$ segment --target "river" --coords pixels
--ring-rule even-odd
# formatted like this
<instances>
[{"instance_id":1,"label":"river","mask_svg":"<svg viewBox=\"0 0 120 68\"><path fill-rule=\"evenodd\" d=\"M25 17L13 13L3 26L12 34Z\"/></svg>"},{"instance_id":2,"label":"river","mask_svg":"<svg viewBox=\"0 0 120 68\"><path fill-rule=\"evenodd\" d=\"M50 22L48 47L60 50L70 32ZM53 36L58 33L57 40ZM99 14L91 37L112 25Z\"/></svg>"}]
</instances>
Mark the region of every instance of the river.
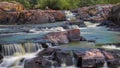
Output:
<instances>
[{"instance_id":1,"label":"river","mask_svg":"<svg viewBox=\"0 0 120 68\"><path fill-rule=\"evenodd\" d=\"M115 46L114 44L116 44L120 43L120 32L108 31L109 28L102 26L93 26L94 24L89 22L89 26L87 23L87 27L80 27L80 32L81 36L85 37L88 40L95 40L95 42L82 41L78 42L72 42L68 44L61 44L61 47L65 48L66 47L71 47L75 48L73 47L86 48L103 48L116 49L120 49L120 48ZM42 25L42 28L41 25L33 25L21 26L17 26L17 28L17 29L13 28L16 27L16 26L12 27L11 26L7 27L1 27L0 30L0 42L1 44L6 43L24 42L29 42L40 41L42 40L32 40L35 38L40 37L38 38L43 37L41 36L45 34L43 33L47 33L50 31L46 32L44 30L42 31L38 31L42 29L40 28L49 29L48 26L51 27L61 25L65 22L56 22L58 23L50 24L46 24ZM19 64L20 63L17 63L21 57L23 57L21 58L25 57L27 56L28 59L28 55L28 54L25 56L25 55L23 56L24 55L19 56L21 55L17 56L6 56L6 58L4 58L4 63L2 64L0 64L0 66L4 67L8 67L12 65L13 67L16 66L14 67L19 67L21 68L23 64L22 63L20 67ZM30 57L34 57L34 53L30 53L32 54L29 54ZM29 29L31 30L30 33L24 32L26 31L30 30ZM36 29L38 30L34 32L34 29ZM10 63L11 60L15 60L14 61ZM27 29L28 30L23 30L23 29ZM51 31L55 31L53 30L51 29ZM111 44L113 45L108 45ZM19 50L19 47L18 48ZM11 57L13 58L10 58Z\"/></svg>"}]
</instances>

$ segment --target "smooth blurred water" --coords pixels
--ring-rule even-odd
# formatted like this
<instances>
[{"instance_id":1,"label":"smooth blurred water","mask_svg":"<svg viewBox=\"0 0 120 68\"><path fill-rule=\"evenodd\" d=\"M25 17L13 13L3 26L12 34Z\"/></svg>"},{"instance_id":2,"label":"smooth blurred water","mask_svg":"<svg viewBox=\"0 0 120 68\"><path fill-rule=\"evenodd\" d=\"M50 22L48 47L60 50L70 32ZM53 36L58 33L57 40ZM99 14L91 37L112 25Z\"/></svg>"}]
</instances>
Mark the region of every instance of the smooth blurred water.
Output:
<instances>
[{"instance_id":1,"label":"smooth blurred water","mask_svg":"<svg viewBox=\"0 0 120 68\"><path fill-rule=\"evenodd\" d=\"M120 32L108 31L108 28L101 26L103 27L88 27L80 28L81 34L81 36L85 37L87 40L95 40L96 42L96 44L109 44L116 43L120 43Z\"/></svg>"}]
</instances>

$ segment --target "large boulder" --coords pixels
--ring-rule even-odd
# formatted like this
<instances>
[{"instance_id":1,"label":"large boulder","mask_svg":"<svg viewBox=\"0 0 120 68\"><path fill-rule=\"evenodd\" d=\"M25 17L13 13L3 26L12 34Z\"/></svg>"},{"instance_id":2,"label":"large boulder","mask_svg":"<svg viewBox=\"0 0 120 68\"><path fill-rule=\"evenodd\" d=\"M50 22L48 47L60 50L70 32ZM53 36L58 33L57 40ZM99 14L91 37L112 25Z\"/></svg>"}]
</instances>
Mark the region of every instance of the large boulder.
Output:
<instances>
[{"instance_id":1,"label":"large boulder","mask_svg":"<svg viewBox=\"0 0 120 68\"><path fill-rule=\"evenodd\" d=\"M78 29L72 29L74 30L69 30L68 33L68 37L69 41L80 41L81 38L80 34L80 30Z\"/></svg>"},{"instance_id":2,"label":"large boulder","mask_svg":"<svg viewBox=\"0 0 120 68\"><path fill-rule=\"evenodd\" d=\"M82 49L84 50L81 49L78 51L73 52L75 53L75 57L77 58L77 66L80 67L96 67L96 65L101 63L102 65L104 63L105 59L104 55L103 55L99 49Z\"/></svg>"},{"instance_id":3,"label":"large boulder","mask_svg":"<svg viewBox=\"0 0 120 68\"><path fill-rule=\"evenodd\" d=\"M69 39L67 37L67 31L63 31L59 32L53 32L49 33L45 36L45 40L46 39L50 41L58 44L69 43Z\"/></svg>"},{"instance_id":4,"label":"large boulder","mask_svg":"<svg viewBox=\"0 0 120 68\"><path fill-rule=\"evenodd\" d=\"M120 4L118 4L114 6L111 11L109 15L108 21L109 20L110 20L117 25L120 26Z\"/></svg>"},{"instance_id":5,"label":"large boulder","mask_svg":"<svg viewBox=\"0 0 120 68\"><path fill-rule=\"evenodd\" d=\"M102 22L106 20L107 20L108 16L108 15L110 11L113 6L114 5L108 4L110 5L98 5L86 7L82 7L77 10L78 16L77 14L77 18L82 19L86 21L98 22Z\"/></svg>"},{"instance_id":6,"label":"large boulder","mask_svg":"<svg viewBox=\"0 0 120 68\"><path fill-rule=\"evenodd\" d=\"M69 43L71 41L80 41L81 38L80 34L80 30L78 29L70 29L72 30L68 30L57 32L51 32L45 35L45 39L54 43L61 44Z\"/></svg>"},{"instance_id":7,"label":"large boulder","mask_svg":"<svg viewBox=\"0 0 120 68\"><path fill-rule=\"evenodd\" d=\"M17 2L0 2L0 10L5 11L20 11L24 9L23 5Z\"/></svg>"}]
</instances>

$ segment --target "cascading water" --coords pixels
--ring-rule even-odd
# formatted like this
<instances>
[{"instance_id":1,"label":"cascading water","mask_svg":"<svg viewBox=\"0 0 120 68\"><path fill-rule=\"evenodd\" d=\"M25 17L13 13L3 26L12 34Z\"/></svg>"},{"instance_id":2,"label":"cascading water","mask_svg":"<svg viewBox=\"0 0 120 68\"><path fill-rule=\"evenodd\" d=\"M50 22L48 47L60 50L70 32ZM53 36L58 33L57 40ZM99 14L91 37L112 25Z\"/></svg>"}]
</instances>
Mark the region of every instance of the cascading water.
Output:
<instances>
[{"instance_id":1,"label":"cascading water","mask_svg":"<svg viewBox=\"0 0 120 68\"><path fill-rule=\"evenodd\" d=\"M3 67L1 68L6 68L11 67L9 68L13 67L14 68L14 66L18 68L23 68L25 59L29 59L35 57L37 53L43 50L44 49L42 44L38 43L26 43L24 44L10 44L0 45L2 47L2 51L1 52L4 56L3 62L1 63L0 64L0 68ZM50 43L46 43L47 46L50 47L53 45Z\"/></svg>"},{"instance_id":2,"label":"cascading water","mask_svg":"<svg viewBox=\"0 0 120 68\"><path fill-rule=\"evenodd\" d=\"M1 45L2 49L2 51L1 51L4 56L9 56L12 55L10 56L15 55L17 54L18 55L22 55L22 54L36 52L38 50L43 48L41 44L39 43L26 43L24 44L9 44ZM47 43L47 44L51 46L50 43Z\"/></svg>"}]
</instances>

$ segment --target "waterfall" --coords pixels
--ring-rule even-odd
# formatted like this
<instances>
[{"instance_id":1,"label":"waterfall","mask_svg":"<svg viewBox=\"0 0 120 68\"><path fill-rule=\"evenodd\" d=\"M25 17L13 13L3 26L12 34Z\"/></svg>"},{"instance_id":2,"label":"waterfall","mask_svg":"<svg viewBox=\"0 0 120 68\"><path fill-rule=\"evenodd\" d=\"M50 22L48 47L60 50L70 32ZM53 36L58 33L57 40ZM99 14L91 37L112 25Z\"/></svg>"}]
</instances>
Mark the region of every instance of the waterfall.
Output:
<instances>
[{"instance_id":1,"label":"waterfall","mask_svg":"<svg viewBox=\"0 0 120 68\"><path fill-rule=\"evenodd\" d=\"M38 50L43 48L45 46L40 43L24 43L22 44L6 44L0 45L2 50L1 49L1 53L5 56L10 56L19 55L23 55L27 53L32 53L38 51ZM46 43L46 46L51 47L52 47L52 44L50 43Z\"/></svg>"}]
</instances>

